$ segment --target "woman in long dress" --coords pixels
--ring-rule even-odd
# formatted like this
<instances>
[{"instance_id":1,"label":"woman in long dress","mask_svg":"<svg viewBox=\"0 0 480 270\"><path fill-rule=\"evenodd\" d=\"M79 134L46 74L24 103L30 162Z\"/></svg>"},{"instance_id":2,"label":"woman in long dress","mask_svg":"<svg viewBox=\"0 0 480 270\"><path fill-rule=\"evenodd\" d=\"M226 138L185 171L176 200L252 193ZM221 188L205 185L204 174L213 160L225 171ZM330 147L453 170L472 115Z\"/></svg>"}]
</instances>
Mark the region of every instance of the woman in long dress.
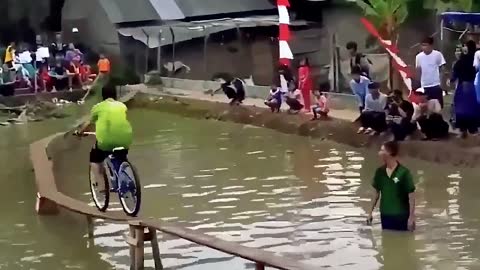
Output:
<instances>
[{"instance_id":1,"label":"woman in long dress","mask_svg":"<svg viewBox=\"0 0 480 270\"><path fill-rule=\"evenodd\" d=\"M302 93L305 102L304 107L305 111L310 112L311 108L311 96L313 85L313 84L311 76L311 70L308 58L306 58L301 61L300 66L298 72L298 79L299 77L298 88Z\"/></svg>"},{"instance_id":2,"label":"woman in long dress","mask_svg":"<svg viewBox=\"0 0 480 270\"><path fill-rule=\"evenodd\" d=\"M468 41L465 45L463 54L461 55L459 60L454 64L451 82L456 82L456 90L454 96L455 119L456 127L462 132L462 137L466 137L468 133L475 134L478 132L479 117L480 107L478 102L474 84L476 73L475 67L473 66L476 49L476 45L474 41Z\"/></svg>"}]
</instances>

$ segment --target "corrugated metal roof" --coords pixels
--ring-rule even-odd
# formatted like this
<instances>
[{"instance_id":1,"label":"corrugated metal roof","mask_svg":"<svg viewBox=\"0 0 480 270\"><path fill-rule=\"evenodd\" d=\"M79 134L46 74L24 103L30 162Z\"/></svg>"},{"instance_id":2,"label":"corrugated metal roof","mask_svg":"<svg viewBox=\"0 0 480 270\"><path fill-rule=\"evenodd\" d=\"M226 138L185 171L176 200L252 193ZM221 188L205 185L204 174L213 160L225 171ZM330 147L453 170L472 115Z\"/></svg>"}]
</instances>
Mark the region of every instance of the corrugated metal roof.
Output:
<instances>
[{"instance_id":1,"label":"corrugated metal roof","mask_svg":"<svg viewBox=\"0 0 480 270\"><path fill-rule=\"evenodd\" d=\"M144 21L167 20L176 20L185 18L182 12L179 8L174 0L98 0L106 12L109 18L112 23L120 23Z\"/></svg>"},{"instance_id":2,"label":"corrugated metal roof","mask_svg":"<svg viewBox=\"0 0 480 270\"><path fill-rule=\"evenodd\" d=\"M175 0L182 11L186 17L194 17L210 15L242 12L275 9L276 7L267 0Z\"/></svg>"}]
</instances>

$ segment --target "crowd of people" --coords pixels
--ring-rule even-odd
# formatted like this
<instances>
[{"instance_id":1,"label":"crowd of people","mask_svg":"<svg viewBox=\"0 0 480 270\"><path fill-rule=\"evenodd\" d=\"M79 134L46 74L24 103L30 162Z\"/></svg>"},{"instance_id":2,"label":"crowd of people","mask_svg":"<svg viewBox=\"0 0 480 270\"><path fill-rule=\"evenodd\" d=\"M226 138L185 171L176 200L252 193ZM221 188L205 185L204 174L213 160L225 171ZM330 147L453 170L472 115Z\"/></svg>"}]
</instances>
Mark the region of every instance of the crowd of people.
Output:
<instances>
[{"instance_id":1,"label":"crowd of people","mask_svg":"<svg viewBox=\"0 0 480 270\"><path fill-rule=\"evenodd\" d=\"M23 44L17 45L16 42L11 42L6 49L2 58L3 62L0 79L0 94L5 95L13 95L16 89L28 89L32 92L51 91L59 91L85 88L90 83L94 81L97 76L86 62L84 54L72 43L68 44L63 43L61 34L56 34L56 40L50 46L46 46L39 35L35 45ZM109 63L107 65L105 56L101 56L99 63L99 72L100 76L110 71Z\"/></svg>"},{"instance_id":2,"label":"crowd of people","mask_svg":"<svg viewBox=\"0 0 480 270\"><path fill-rule=\"evenodd\" d=\"M445 77L447 73L445 59L442 53L434 48L434 41L432 37L427 37L421 41L421 51L416 57L415 63L416 75L413 79L413 91L409 93L396 89L392 91L382 91L382 85L371 79L370 71L371 61L362 53L358 52L358 45L354 42L348 42L345 48L349 51L351 74L350 88L356 99L360 116L356 120L361 124L357 133L372 135L391 133L394 140L401 141L409 138L416 133L422 134L422 140L439 140L447 138L450 133L450 127L458 129L462 138L478 133L480 125L480 52L476 43L470 40L464 43L456 54L457 60L452 67L450 79ZM329 102L328 93L331 87L328 83L315 87L312 79L309 61L306 57L300 63L297 74L293 75L291 69L284 64L279 68L280 82L271 86L270 92L264 103L273 112L279 113L283 103L288 106L288 113L293 114L303 112L314 115L312 120L328 118L329 108ZM239 78L224 81L221 87L233 104L241 104L245 98L245 83ZM445 91L449 87L455 87L452 109L452 118L444 120L445 110L444 97L449 92ZM446 82L446 87L442 87L442 82Z\"/></svg>"}]
</instances>

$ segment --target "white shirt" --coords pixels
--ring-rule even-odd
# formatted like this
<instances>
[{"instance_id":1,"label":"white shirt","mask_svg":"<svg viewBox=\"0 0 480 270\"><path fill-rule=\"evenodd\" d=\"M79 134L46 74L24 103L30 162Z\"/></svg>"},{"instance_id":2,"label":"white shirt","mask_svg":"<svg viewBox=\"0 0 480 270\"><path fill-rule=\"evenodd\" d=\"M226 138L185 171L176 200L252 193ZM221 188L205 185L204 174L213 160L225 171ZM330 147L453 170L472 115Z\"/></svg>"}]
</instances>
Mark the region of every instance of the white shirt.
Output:
<instances>
[{"instance_id":1,"label":"white shirt","mask_svg":"<svg viewBox=\"0 0 480 270\"><path fill-rule=\"evenodd\" d=\"M430 54L426 55L423 51L416 55L416 67L421 69L421 87L432 87L441 85L440 74L440 67L446 64L446 62L442 53L434 49Z\"/></svg>"},{"instance_id":2,"label":"white shirt","mask_svg":"<svg viewBox=\"0 0 480 270\"><path fill-rule=\"evenodd\" d=\"M442 108L438 100L436 99L432 99L427 101L427 109L425 113L428 114L437 113L441 113ZM412 117L412 121L414 121L418 120L418 118L424 114L418 104L412 103L414 108L414 113Z\"/></svg>"},{"instance_id":3,"label":"white shirt","mask_svg":"<svg viewBox=\"0 0 480 270\"><path fill-rule=\"evenodd\" d=\"M473 66L478 69L479 67L480 69L480 50L479 50L475 52Z\"/></svg>"},{"instance_id":4,"label":"white shirt","mask_svg":"<svg viewBox=\"0 0 480 270\"><path fill-rule=\"evenodd\" d=\"M387 104L387 97L385 94L381 93L380 93L377 99L373 99L373 97L371 94L367 94L365 101L365 111L382 112L384 112Z\"/></svg>"},{"instance_id":5,"label":"white shirt","mask_svg":"<svg viewBox=\"0 0 480 270\"><path fill-rule=\"evenodd\" d=\"M292 92L293 91L289 91L287 95L288 95L288 97L292 99L296 99L298 100L300 104L304 105L304 101L303 96L300 90L298 89L297 89Z\"/></svg>"}]
</instances>

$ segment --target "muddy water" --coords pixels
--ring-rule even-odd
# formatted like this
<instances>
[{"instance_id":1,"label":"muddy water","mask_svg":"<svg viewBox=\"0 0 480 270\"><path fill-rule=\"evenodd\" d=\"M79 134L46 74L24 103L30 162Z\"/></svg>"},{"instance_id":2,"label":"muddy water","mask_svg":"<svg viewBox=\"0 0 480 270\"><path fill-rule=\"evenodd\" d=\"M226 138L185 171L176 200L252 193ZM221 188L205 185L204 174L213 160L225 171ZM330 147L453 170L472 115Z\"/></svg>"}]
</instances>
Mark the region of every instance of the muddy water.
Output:
<instances>
[{"instance_id":1,"label":"muddy water","mask_svg":"<svg viewBox=\"0 0 480 270\"><path fill-rule=\"evenodd\" d=\"M338 269L479 269L480 245L478 238L480 223L477 207L480 199L477 195L477 178L473 172L405 159L418 182L418 231L414 234L383 233L380 229L378 214L374 227L363 225L371 194L370 180L379 161L374 154L336 144L287 135L268 130L219 122L184 119L176 116L149 111L134 110L131 115L135 130L135 144L129 157L138 167L144 189L142 216L157 218L248 246L268 250L321 267ZM25 142L43 136L69 122L50 125L39 125L29 128L24 139L19 130L3 135L7 140L1 142L7 152L16 154L15 159L5 153L1 160L8 165L2 172L5 193L0 199L6 207L0 235L2 250L0 268L11 269L128 269L128 251L124 243L125 226L96 221L94 243L88 242L85 237L85 221L72 213L53 218L38 218L33 211L34 186L31 171L25 168L27 161ZM171 269L247 269L253 267L248 262L183 240L162 235L159 240L164 265ZM61 187L71 195L89 202L86 165L88 141L83 141L62 154L57 173L66 177ZM148 250L146 266L153 266ZM112 211L119 211L119 205L114 203Z\"/></svg>"}]
</instances>

